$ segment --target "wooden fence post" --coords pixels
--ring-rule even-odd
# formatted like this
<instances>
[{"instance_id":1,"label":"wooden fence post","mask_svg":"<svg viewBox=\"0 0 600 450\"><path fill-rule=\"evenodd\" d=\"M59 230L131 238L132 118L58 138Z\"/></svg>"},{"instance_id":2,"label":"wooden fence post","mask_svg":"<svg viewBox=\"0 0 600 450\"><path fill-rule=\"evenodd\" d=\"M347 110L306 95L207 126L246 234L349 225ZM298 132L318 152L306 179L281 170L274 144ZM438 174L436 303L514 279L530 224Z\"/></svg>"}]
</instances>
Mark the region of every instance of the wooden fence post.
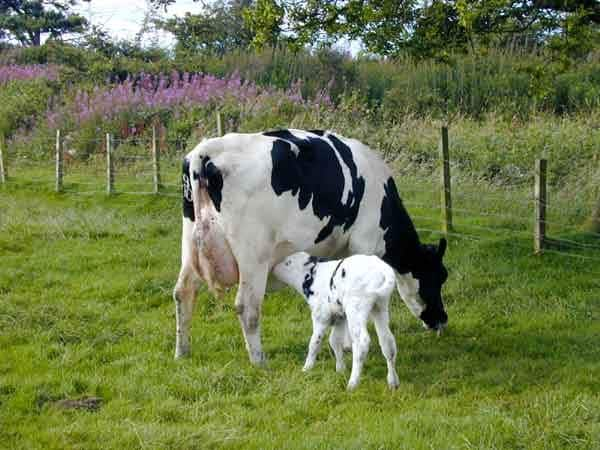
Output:
<instances>
[{"instance_id":1,"label":"wooden fence post","mask_svg":"<svg viewBox=\"0 0 600 450\"><path fill-rule=\"evenodd\" d=\"M6 141L4 135L0 135L0 181L1 185L6 183L7 173L7 167L4 160L4 150Z\"/></svg>"},{"instance_id":2,"label":"wooden fence post","mask_svg":"<svg viewBox=\"0 0 600 450\"><path fill-rule=\"evenodd\" d=\"M60 129L57 129L56 132L55 155L56 153L56 177L55 190L59 193L63 191L63 178L64 174L63 165L63 155Z\"/></svg>"},{"instance_id":3,"label":"wooden fence post","mask_svg":"<svg viewBox=\"0 0 600 450\"><path fill-rule=\"evenodd\" d=\"M442 167L441 175L442 189L441 195L442 217L442 230L445 234L453 230L452 218L451 184L448 132L447 126L443 126L441 129L440 152Z\"/></svg>"},{"instance_id":4,"label":"wooden fence post","mask_svg":"<svg viewBox=\"0 0 600 450\"><path fill-rule=\"evenodd\" d=\"M157 133L156 126L152 126L152 145L153 167L154 194L158 194L159 193L161 186L160 172L159 155L159 150L157 144Z\"/></svg>"},{"instance_id":5,"label":"wooden fence post","mask_svg":"<svg viewBox=\"0 0 600 450\"><path fill-rule=\"evenodd\" d=\"M545 245L546 235L546 216L547 194L547 159L539 159L536 161L535 178L535 190L534 194L535 200L535 211L534 234L534 254L541 254Z\"/></svg>"},{"instance_id":6,"label":"wooden fence post","mask_svg":"<svg viewBox=\"0 0 600 450\"><path fill-rule=\"evenodd\" d=\"M217 134L219 137L223 136L222 120L220 111L218 109L216 112L217 130Z\"/></svg>"},{"instance_id":7,"label":"wooden fence post","mask_svg":"<svg viewBox=\"0 0 600 450\"><path fill-rule=\"evenodd\" d=\"M111 137L110 133L106 133L106 150L107 172L107 194L109 195L113 194L114 190L114 171L112 149Z\"/></svg>"}]
</instances>

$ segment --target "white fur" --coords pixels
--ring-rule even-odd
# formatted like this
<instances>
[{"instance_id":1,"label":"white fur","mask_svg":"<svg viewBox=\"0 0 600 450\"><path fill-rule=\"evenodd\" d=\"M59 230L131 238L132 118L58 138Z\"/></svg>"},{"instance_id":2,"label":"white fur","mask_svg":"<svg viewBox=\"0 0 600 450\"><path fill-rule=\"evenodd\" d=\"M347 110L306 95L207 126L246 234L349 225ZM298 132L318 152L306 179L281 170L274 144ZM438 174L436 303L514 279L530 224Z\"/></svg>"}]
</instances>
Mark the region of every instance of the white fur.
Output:
<instances>
[{"instance_id":1,"label":"white fur","mask_svg":"<svg viewBox=\"0 0 600 450\"><path fill-rule=\"evenodd\" d=\"M336 357L336 371L344 371L343 348L344 339L348 330L351 338L353 358L352 370L348 385L349 391L358 385L363 365L367 355L370 341L367 325L369 318L373 321L379 339L379 343L387 362L388 371L387 380L390 388L397 388L399 381L395 368L396 348L395 339L389 327L389 301L395 285L395 271L376 256L356 255L337 261L318 262L303 251L290 256L274 267L273 274L281 281L291 286L304 296L311 310L312 315L313 331L309 345L308 354L303 370L310 370L314 365L325 333L329 326L333 327L329 340L330 345ZM307 281L312 280L309 296L305 294Z\"/></svg>"}]
</instances>

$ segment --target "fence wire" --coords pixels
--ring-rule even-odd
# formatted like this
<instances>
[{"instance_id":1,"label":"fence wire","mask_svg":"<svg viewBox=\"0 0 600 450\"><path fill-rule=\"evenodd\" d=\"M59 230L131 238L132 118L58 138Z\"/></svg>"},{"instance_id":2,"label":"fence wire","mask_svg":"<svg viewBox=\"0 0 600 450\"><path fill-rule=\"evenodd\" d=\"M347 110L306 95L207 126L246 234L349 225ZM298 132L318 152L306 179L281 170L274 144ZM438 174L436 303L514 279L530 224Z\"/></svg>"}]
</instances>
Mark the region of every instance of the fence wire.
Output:
<instances>
[{"instance_id":1,"label":"fence wire","mask_svg":"<svg viewBox=\"0 0 600 450\"><path fill-rule=\"evenodd\" d=\"M504 241L521 255L524 245L533 239L535 198L533 186L502 187L499 191L488 184L470 183L460 178L452 178L452 228L442 232L443 209L441 186L433 181L438 176L430 176L428 182L409 183L398 180L398 190L419 232L473 242L493 242ZM191 147L185 139L160 138L155 143L159 152L157 167L153 159L153 139L137 138L110 138L111 147L113 194L119 196L153 196L175 200L181 197L181 158ZM578 225L589 208L582 207L576 196L569 197L563 193L550 192L550 198L546 201L547 215L541 221L546 228L547 234L544 254L588 261L600 261L600 233L581 229ZM96 152L87 157L70 146L67 138L63 143L62 190L67 196L107 196L108 186L107 141L105 137L88 139L77 143L92 145ZM54 190L56 185L56 140L49 140L36 143L39 150L34 156L4 152L4 164L7 175L5 185L11 189L37 192ZM121 200L117 209L139 209L139 204L124 205ZM157 176L155 167L159 168L160 183L157 188L154 181Z\"/></svg>"}]
</instances>

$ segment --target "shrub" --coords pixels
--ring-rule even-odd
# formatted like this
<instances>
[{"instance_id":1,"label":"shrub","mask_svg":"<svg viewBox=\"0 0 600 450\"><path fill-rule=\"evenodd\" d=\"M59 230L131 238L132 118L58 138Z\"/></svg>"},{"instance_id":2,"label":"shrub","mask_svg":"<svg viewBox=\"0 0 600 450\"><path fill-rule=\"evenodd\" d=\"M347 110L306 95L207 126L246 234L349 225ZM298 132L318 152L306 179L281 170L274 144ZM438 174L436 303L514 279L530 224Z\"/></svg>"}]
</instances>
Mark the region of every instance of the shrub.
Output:
<instances>
[{"instance_id":1,"label":"shrub","mask_svg":"<svg viewBox=\"0 0 600 450\"><path fill-rule=\"evenodd\" d=\"M44 79L38 77L30 79L14 79L3 84L0 90L0 133L6 136L12 135L18 127L24 128L24 132L30 130L33 126L35 122L35 118L40 115L48 108L48 104L53 93L52 89ZM25 77L30 76L33 72L23 72Z\"/></svg>"}]
</instances>

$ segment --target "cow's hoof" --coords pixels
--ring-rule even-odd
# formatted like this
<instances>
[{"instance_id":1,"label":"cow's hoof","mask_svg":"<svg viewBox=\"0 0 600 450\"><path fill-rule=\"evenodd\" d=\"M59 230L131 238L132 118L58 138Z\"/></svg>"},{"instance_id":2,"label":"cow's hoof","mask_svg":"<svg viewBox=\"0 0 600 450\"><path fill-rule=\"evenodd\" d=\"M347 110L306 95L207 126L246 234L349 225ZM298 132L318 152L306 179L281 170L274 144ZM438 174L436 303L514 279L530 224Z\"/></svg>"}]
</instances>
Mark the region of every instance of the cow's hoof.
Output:
<instances>
[{"instance_id":1,"label":"cow's hoof","mask_svg":"<svg viewBox=\"0 0 600 450\"><path fill-rule=\"evenodd\" d=\"M358 381L357 380L356 382L350 381L347 386L347 390L350 391L351 391L355 390L358 385Z\"/></svg>"}]
</instances>

